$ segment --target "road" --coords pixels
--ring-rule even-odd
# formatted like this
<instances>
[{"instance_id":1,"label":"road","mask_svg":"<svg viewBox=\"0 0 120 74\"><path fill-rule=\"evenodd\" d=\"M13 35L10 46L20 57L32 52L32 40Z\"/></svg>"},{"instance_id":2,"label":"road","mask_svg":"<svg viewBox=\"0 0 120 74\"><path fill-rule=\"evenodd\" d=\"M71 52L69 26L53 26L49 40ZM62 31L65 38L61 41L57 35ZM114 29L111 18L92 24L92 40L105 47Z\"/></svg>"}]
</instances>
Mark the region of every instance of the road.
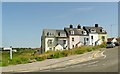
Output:
<instances>
[{"instance_id":1,"label":"road","mask_svg":"<svg viewBox=\"0 0 120 74\"><path fill-rule=\"evenodd\" d=\"M44 70L38 71L35 72L118 72L118 47L114 47L116 48L111 48L105 49L103 53L101 53L105 56L100 58L99 58L89 61L76 64L63 67L62 67L51 69Z\"/></svg>"}]
</instances>

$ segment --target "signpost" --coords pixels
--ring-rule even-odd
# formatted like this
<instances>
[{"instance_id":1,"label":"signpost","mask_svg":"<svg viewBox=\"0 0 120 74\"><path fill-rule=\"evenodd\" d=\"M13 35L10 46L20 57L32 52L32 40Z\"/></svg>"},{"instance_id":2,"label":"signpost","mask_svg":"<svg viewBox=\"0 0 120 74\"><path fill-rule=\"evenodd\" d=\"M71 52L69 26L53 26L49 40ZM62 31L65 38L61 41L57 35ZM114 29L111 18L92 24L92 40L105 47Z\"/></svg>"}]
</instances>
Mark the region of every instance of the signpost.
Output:
<instances>
[{"instance_id":1,"label":"signpost","mask_svg":"<svg viewBox=\"0 0 120 74\"><path fill-rule=\"evenodd\" d=\"M10 59L12 59L12 46L9 47L11 48L4 48L4 50L9 50L10 52Z\"/></svg>"},{"instance_id":2,"label":"signpost","mask_svg":"<svg viewBox=\"0 0 120 74\"><path fill-rule=\"evenodd\" d=\"M12 46L10 46L11 50L10 48L10 59L12 59Z\"/></svg>"}]
</instances>

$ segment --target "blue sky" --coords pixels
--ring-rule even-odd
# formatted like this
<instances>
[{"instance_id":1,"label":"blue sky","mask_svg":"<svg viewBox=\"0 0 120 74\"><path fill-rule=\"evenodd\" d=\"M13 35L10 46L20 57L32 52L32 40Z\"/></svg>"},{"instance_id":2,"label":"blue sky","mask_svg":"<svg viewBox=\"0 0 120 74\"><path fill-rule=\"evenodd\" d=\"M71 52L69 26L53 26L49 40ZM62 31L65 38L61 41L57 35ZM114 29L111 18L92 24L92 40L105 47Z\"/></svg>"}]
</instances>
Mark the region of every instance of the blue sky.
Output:
<instances>
[{"instance_id":1,"label":"blue sky","mask_svg":"<svg viewBox=\"0 0 120 74\"><path fill-rule=\"evenodd\" d=\"M12 3L3 3L2 6L2 13L3 11L2 19L2 23L3 35L2 33L3 40L3 46L6 47L12 46L15 47L40 47L40 40L41 34L43 29L47 28L52 29L62 29L69 26L69 24L73 24L75 28L78 25L76 24L81 24L81 26L94 26L95 23L97 23L105 29L107 30L109 38L110 36L114 37L118 36L118 3L116 2L97 2L76 2L36 2L21 2L15 3L10 2ZM111 26L112 24L112 28Z\"/></svg>"},{"instance_id":2,"label":"blue sky","mask_svg":"<svg viewBox=\"0 0 120 74\"><path fill-rule=\"evenodd\" d=\"M0 47L2 47L2 3L0 1Z\"/></svg>"}]
</instances>

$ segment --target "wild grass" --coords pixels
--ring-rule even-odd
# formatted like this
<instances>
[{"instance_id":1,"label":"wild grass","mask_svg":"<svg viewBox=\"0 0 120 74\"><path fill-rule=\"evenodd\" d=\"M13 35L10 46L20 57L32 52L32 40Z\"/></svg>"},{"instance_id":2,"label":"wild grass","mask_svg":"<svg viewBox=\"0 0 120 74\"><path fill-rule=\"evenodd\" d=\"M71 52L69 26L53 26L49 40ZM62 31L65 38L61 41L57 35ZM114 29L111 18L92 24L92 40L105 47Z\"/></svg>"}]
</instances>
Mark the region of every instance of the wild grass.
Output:
<instances>
[{"instance_id":1,"label":"wild grass","mask_svg":"<svg viewBox=\"0 0 120 74\"><path fill-rule=\"evenodd\" d=\"M2 62L1 60L2 64L3 65L0 65L1 66L6 66L11 65L22 64L29 63L31 59L32 60L41 61L48 59L54 59L64 57L71 56L69 55L82 54L88 52L94 51L95 50L99 50L99 48L105 48L106 46L106 45L104 42L103 44L96 46L83 46L72 49L60 51L49 51L42 54L38 53L36 53L36 51L32 49L22 48L17 49L17 52L13 52L13 59L11 60L9 56L9 51L3 51L2 54Z\"/></svg>"}]
</instances>

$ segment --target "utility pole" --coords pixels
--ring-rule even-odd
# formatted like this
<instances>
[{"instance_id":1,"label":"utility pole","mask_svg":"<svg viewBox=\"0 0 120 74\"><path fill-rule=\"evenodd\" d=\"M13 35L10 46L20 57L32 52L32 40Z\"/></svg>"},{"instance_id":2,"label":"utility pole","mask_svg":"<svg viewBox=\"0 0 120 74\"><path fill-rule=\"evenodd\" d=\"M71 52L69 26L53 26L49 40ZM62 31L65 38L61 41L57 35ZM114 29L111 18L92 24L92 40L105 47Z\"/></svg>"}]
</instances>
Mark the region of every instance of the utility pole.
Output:
<instances>
[{"instance_id":1,"label":"utility pole","mask_svg":"<svg viewBox=\"0 0 120 74\"><path fill-rule=\"evenodd\" d=\"M111 29L111 38L112 36L112 24L110 25Z\"/></svg>"}]
</instances>

